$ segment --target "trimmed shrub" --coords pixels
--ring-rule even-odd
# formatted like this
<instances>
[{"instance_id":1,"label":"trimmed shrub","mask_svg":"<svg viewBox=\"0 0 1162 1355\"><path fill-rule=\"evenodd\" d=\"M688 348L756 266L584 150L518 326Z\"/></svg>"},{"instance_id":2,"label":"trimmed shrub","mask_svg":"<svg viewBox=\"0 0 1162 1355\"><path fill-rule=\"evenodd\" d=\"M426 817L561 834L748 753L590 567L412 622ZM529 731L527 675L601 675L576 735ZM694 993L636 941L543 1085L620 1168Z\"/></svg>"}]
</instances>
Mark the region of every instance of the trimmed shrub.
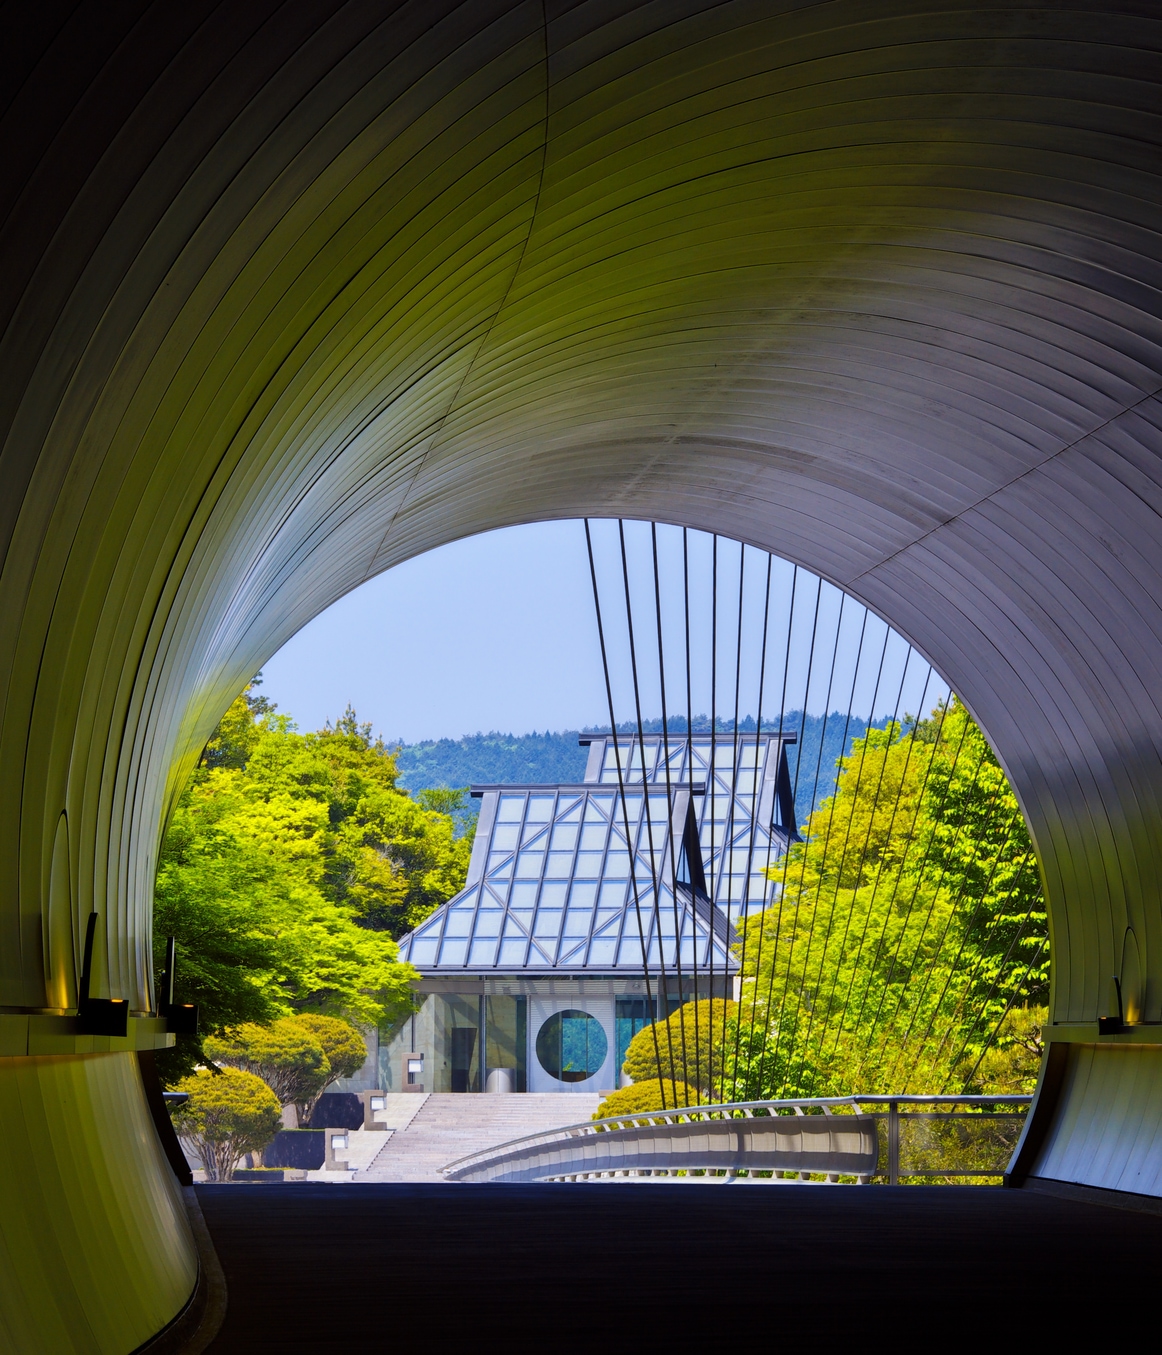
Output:
<instances>
[{"instance_id":1,"label":"trimmed shrub","mask_svg":"<svg viewBox=\"0 0 1162 1355\"><path fill-rule=\"evenodd\" d=\"M288 1016L268 1026L244 1024L221 1036L207 1037L204 1044L206 1055L216 1063L244 1071L260 1078L269 1086L282 1106L313 1100L333 1078L330 1062L319 1038L297 1018Z\"/></svg>"},{"instance_id":2,"label":"trimmed shrub","mask_svg":"<svg viewBox=\"0 0 1162 1355\"><path fill-rule=\"evenodd\" d=\"M348 1022L339 1018L307 1013L302 1013L286 1019L310 1033L322 1046L330 1067L330 1082L319 1087L312 1095L295 1098L299 1126L309 1125L315 1105L326 1086L338 1079L352 1077L365 1063L368 1053L366 1042L360 1032Z\"/></svg>"},{"instance_id":3,"label":"trimmed shrub","mask_svg":"<svg viewBox=\"0 0 1162 1355\"><path fill-rule=\"evenodd\" d=\"M651 1078L613 1092L603 1100L592 1117L597 1119L663 1109L669 1109L704 1104L704 1100L697 1089L682 1082L666 1081L665 1086L665 1104L663 1108L662 1079Z\"/></svg>"},{"instance_id":4,"label":"trimmed shrub","mask_svg":"<svg viewBox=\"0 0 1162 1355\"><path fill-rule=\"evenodd\" d=\"M216 1074L208 1069L199 1070L179 1083L176 1090L188 1093L189 1101L175 1108L172 1115L176 1131L181 1138L189 1142L199 1157L210 1181L229 1181L243 1156L248 1153L260 1153L274 1138L281 1126L281 1108L275 1095L258 1076L233 1068L227 1068Z\"/></svg>"},{"instance_id":5,"label":"trimmed shrub","mask_svg":"<svg viewBox=\"0 0 1162 1355\"><path fill-rule=\"evenodd\" d=\"M724 1022L728 1044L732 1043L736 1004L721 998L684 1003L666 1021L642 1028L629 1043L622 1070L633 1078L635 1085L651 1079L690 1083L702 1090L694 1104L703 1103L722 1078L724 1057L723 1042Z\"/></svg>"}]
</instances>

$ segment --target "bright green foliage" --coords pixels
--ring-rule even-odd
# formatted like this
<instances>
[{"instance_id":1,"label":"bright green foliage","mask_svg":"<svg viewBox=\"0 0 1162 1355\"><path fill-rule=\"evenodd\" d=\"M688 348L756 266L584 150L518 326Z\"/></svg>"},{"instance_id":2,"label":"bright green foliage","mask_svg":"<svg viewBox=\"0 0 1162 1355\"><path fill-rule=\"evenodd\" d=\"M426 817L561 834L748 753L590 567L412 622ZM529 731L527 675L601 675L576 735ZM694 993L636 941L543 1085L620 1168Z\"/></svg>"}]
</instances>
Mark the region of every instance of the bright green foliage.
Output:
<instances>
[{"instance_id":1,"label":"bright green foliage","mask_svg":"<svg viewBox=\"0 0 1162 1355\"><path fill-rule=\"evenodd\" d=\"M248 690L226 712L175 810L161 850L155 895L155 964L159 972L166 935L179 941L176 1000L200 1003L202 1031L219 1032L246 1022L263 1023L296 1010L321 1012L368 1025L392 1019L411 1005L412 967L399 963L393 936L414 925L462 886L472 843L455 837L455 825L448 815L424 807L396 788L393 755L349 710L336 727L305 736ZM181 1040L158 1060L168 1082L190 1071L201 1059L199 1040Z\"/></svg>"},{"instance_id":2,"label":"bright green foliage","mask_svg":"<svg viewBox=\"0 0 1162 1355\"><path fill-rule=\"evenodd\" d=\"M735 1004L721 999L685 1003L665 1021L638 1031L629 1043L622 1070L634 1079L635 1085L652 1079L687 1083L699 1089L699 1094L705 1099L720 1082L727 1046L733 1047L733 1033L736 1016Z\"/></svg>"},{"instance_id":3,"label":"bright green foliage","mask_svg":"<svg viewBox=\"0 0 1162 1355\"><path fill-rule=\"evenodd\" d=\"M664 1081L656 1076L612 1092L601 1103L591 1118L596 1119L633 1114L639 1112L699 1105L705 1103L697 1089L682 1082Z\"/></svg>"},{"instance_id":4,"label":"bright green foliage","mask_svg":"<svg viewBox=\"0 0 1162 1355\"><path fill-rule=\"evenodd\" d=\"M362 1035L348 1022L333 1017L304 1013L288 1019L314 1036L322 1046L330 1068L329 1081L313 1096L296 1098L296 1107L299 1125L309 1124L315 1104L325 1086L341 1078L350 1078L363 1066L368 1054L367 1045Z\"/></svg>"},{"instance_id":5,"label":"bright green foliage","mask_svg":"<svg viewBox=\"0 0 1162 1355\"><path fill-rule=\"evenodd\" d=\"M333 1078L331 1066L322 1043L310 1029L293 1017L280 1019L269 1026L244 1025L222 1036L208 1036L205 1041L205 1054L216 1063L245 1071L261 1078L283 1105L315 1098Z\"/></svg>"},{"instance_id":6,"label":"bright green foliage","mask_svg":"<svg viewBox=\"0 0 1162 1355\"><path fill-rule=\"evenodd\" d=\"M258 1153L273 1140L281 1125L280 1105L273 1092L258 1076L232 1068L227 1068L216 1074L207 1069L200 1070L179 1082L176 1089L189 1095L189 1101L173 1111L176 1133L189 1142L200 1158L210 1181L229 1181L245 1153Z\"/></svg>"},{"instance_id":7,"label":"bright green foliage","mask_svg":"<svg viewBox=\"0 0 1162 1355\"><path fill-rule=\"evenodd\" d=\"M1014 1007L1002 1023L994 1040L985 1052L975 1073L969 1076L968 1091L973 1092L985 1091L998 1094L1027 1092L1033 1088L1039 1073L1044 1049L1042 1030L1049 1014L1046 1007Z\"/></svg>"},{"instance_id":8,"label":"bright green foliage","mask_svg":"<svg viewBox=\"0 0 1162 1355\"><path fill-rule=\"evenodd\" d=\"M811 816L803 837L773 873L780 887L778 902L746 927L742 943L744 1024L732 1078L749 1096L888 1091L960 1091L1008 1007L1036 1002L1048 989L1048 953L1045 910L1035 857L1015 796L981 732L956 698L921 722L868 731L842 762L836 794ZM977 1080L992 1066L984 1061Z\"/></svg>"}]
</instances>

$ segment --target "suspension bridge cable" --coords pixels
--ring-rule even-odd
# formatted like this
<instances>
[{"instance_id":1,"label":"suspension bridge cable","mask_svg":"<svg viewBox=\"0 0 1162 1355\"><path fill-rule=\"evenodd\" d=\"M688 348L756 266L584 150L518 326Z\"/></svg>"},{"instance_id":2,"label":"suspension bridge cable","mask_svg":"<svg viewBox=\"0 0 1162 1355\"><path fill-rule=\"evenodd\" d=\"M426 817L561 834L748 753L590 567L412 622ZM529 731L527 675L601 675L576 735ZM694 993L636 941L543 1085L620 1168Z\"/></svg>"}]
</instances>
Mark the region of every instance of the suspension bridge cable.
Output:
<instances>
[{"instance_id":1,"label":"suspension bridge cable","mask_svg":"<svg viewBox=\"0 0 1162 1355\"><path fill-rule=\"evenodd\" d=\"M756 708L755 765L751 794L751 829L749 835L743 901L743 920L739 975L745 982L747 946L750 930L749 922L751 885L761 797L762 778L765 773L765 760L760 764L759 758L762 736L763 701L769 628L770 592L773 560L771 554L767 553L763 619L758 689ZM740 986L740 1000L736 1017L735 1045L731 1099L737 1100L738 1072L740 1057L742 995ZM772 802L772 823L765 825L769 857L771 836L773 829L774 802ZM767 757L771 755L768 741ZM778 767L776 768L776 796Z\"/></svg>"},{"instance_id":2,"label":"suspension bridge cable","mask_svg":"<svg viewBox=\"0 0 1162 1355\"><path fill-rule=\"evenodd\" d=\"M876 792L869 814L868 829L860 862L855 878L857 883L853 895L853 907L858 898L859 886L867 860L875 818L888 761L886 746L881 763ZM913 650L909 644L905 659L898 692L893 712L887 731L889 741L898 721L900 703L902 699L908 668ZM870 920L871 899L865 914L852 972L858 969ZM843 1032L852 992L850 986L846 992L832 1053L838 1048L839 1039Z\"/></svg>"},{"instance_id":3,"label":"suspension bridge cable","mask_svg":"<svg viewBox=\"0 0 1162 1355\"><path fill-rule=\"evenodd\" d=\"M709 763L707 775L707 791L710 809L710 846L706 864L709 870L708 891L712 931L717 919L717 893L718 875L715 862L715 818L717 783L716 773L717 767L716 744L717 712L718 540L716 532L712 537L711 640L711 686ZM708 982L710 1002L708 1009L708 1079L712 1101L714 1094L713 991L714 985L713 944L710 951ZM728 968L724 949L724 971Z\"/></svg>"},{"instance_id":4,"label":"suspension bridge cable","mask_svg":"<svg viewBox=\"0 0 1162 1355\"><path fill-rule=\"evenodd\" d=\"M978 915L982 900L978 900L971 917L964 929L959 946L947 973L939 995L930 1012L928 1024L920 1043L921 1048L925 1047L932 1032L936 1017L940 1011L967 941L969 932ZM957 914L957 909L967 890L966 880L950 909L947 921L927 972L924 985L919 1001L923 1001L927 996L928 988L938 958L943 952L944 944ZM983 893L987 894L999 862L999 854L989 874ZM1007 844L1013 821L1011 817L1001 848Z\"/></svg>"},{"instance_id":5,"label":"suspension bridge cable","mask_svg":"<svg viewBox=\"0 0 1162 1355\"><path fill-rule=\"evenodd\" d=\"M980 1066L1008 1016L1018 996L1027 983L1033 967L1040 958L1048 942L1048 938L1044 937L1030 961L1020 982L1014 989L1005 1008L989 1036L975 1064L965 1080L961 1094L967 1094L967 1090L973 1081Z\"/></svg>"},{"instance_id":6,"label":"suspension bridge cable","mask_svg":"<svg viewBox=\"0 0 1162 1355\"><path fill-rule=\"evenodd\" d=\"M915 876L916 882L908 902L876 1010L864 1048L864 1054L856 1071L857 1079L870 1050L874 1032L878 1030L885 1002L924 877L935 838L935 833L928 833L923 857ZM930 755L917 801L917 809L896 878L896 884L887 905L885 924L886 935L887 919L894 909L909 857L916 838L916 822L925 799L933 768L936 764L949 703L945 702L942 706L933 749ZM968 727L966 723L963 727L937 816L942 812L947 799L956 765L965 742Z\"/></svg>"},{"instance_id":7,"label":"suspension bridge cable","mask_svg":"<svg viewBox=\"0 0 1162 1355\"><path fill-rule=\"evenodd\" d=\"M668 991L661 923L661 915L650 806L649 783L645 759L644 728L642 716L635 636L624 527L624 522L619 518L618 526L636 720L638 749L642 775L642 802L647 838L650 845L650 863L654 921L653 933L658 945L659 967L659 998L663 1008L671 1074L675 1066L671 1026L668 1021L669 1009ZM637 868L637 844L629 835L628 810L625 815L631 874L636 886ZM659 1064L659 1083L664 1087L662 1070ZM648 954L642 958L648 968ZM632 745L630 756L632 776Z\"/></svg>"},{"instance_id":8,"label":"suspension bridge cable","mask_svg":"<svg viewBox=\"0 0 1162 1355\"><path fill-rule=\"evenodd\" d=\"M797 748L796 766L792 792L792 799L796 826L798 819L798 795L807 712L806 710L812 677L822 588L822 580L818 578L806 677L804 685ZM788 849L784 854L778 913L777 913L773 960L767 1001L768 1029L770 1008L777 965L786 890L786 882L790 859L790 853ZM773 1055L776 1068L782 1032L782 1024L786 995L786 983L781 996L779 1019L775 1028L775 1041ZM766 1069L767 1041L764 1039L760 1062L760 1083L764 1077Z\"/></svg>"},{"instance_id":9,"label":"suspension bridge cable","mask_svg":"<svg viewBox=\"0 0 1162 1355\"><path fill-rule=\"evenodd\" d=\"M846 594L841 593L840 609L836 624L834 644L828 679L811 799L812 810L808 817L808 830L818 796L818 789L831 702L844 606L847 599ZM792 1062L796 1048L798 1027L802 1013L803 991L804 985L801 981L797 986L796 1012L793 1027L791 1050L787 1057L789 1067ZM806 950L803 963L805 979L818 909L812 908ZM801 858L800 882L798 892L797 915L802 903L808 852L805 843ZM787 982L790 984L797 928L792 934L788 953ZM786 1078L781 1089L786 1091ZM789 843L786 860L789 859Z\"/></svg>"},{"instance_id":10,"label":"suspension bridge cable","mask_svg":"<svg viewBox=\"0 0 1162 1355\"><path fill-rule=\"evenodd\" d=\"M632 841L629 829L624 779L622 769L608 657L604 631L589 519L585 518L584 525L608 705L617 779L627 842ZM652 1005L652 994L646 945L636 875L631 854L630 877L640 941L647 1004ZM661 1062L656 1023L652 1022L655 1061L660 1070ZM663 1110L667 1108L664 1080L658 1078Z\"/></svg>"},{"instance_id":11,"label":"suspension bridge cable","mask_svg":"<svg viewBox=\"0 0 1162 1355\"><path fill-rule=\"evenodd\" d=\"M783 739L786 711L786 696L789 677L789 664L797 591L798 565L793 565L789 598L789 609L780 702L779 724L777 733L778 741L779 775L781 771L783 753ZM764 909L764 920L760 926L751 1022L753 1027L760 989L759 976L761 975L762 955L766 932L765 914L769 909ZM772 857L774 840L773 833L768 839L764 875L769 879L772 868ZM748 1057L747 1076L749 1085L753 1069L753 1052ZM787 838L785 849L789 850L791 829L783 825ZM769 999L764 1009L767 1029L769 1031ZM760 1087L764 1063L760 1051ZM765 1037L761 1044L765 1052L766 1041ZM777 951L772 964L777 964Z\"/></svg>"},{"instance_id":12,"label":"suspension bridge cable","mask_svg":"<svg viewBox=\"0 0 1162 1355\"><path fill-rule=\"evenodd\" d=\"M1031 846L1021 857L1016 870L1017 882L1005 897L1004 901L990 916L978 943L979 953L968 975L964 977L962 990L956 1005L956 1012L961 1014L987 958L987 949L1004 915L1004 907L1009 904L1020 888L1019 876L1025 865L1031 852ZM1012 816L1001 848L990 872L987 885L976 905L963 937L956 961L957 965L972 929L984 906L988 891L1000 865L1000 853L1008 843L1013 827L1019 820L1019 811ZM1038 900L1034 896L1013 940L1000 963L992 988L985 1002L989 1001L1015 945L1028 921ZM951 1030L951 1025L940 1042L937 1055L942 1052ZM973 1025L973 1029L981 1016L979 1011Z\"/></svg>"},{"instance_id":13,"label":"suspension bridge cable","mask_svg":"<svg viewBox=\"0 0 1162 1355\"><path fill-rule=\"evenodd\" d=\"M831 835L839 793L839 782L843 760L846 756L848 735L853 712L857 681L867 624L868 610L864 608L859 640L853 669L849 702L840 744L840 757L837 764L835 788L831 797L827 827L825 831L823 851L818 873L821 886L826 877L826 864L831 842ZM804 1047L809 1048L818 996L836 911L833 903L828 918L811 1005L809 1011L807 1032L804 1038ZM821 890L816 890L815 911L819 908ZM805 962L804 979L806 984L806 969L809 959ZM809 848L804 843L804 855ZM838 899L838 879L835 898Z\"/></svg>"},{"instance_id":14,"label":"suspension bridge cable","mask_svg":"<svg viewBox=\"0 0 1162 1355\"><path fill-rule=\"evenodd\" d=\"M971 1038L996 991L1007 964L1023 933L1038 900L1034 898L1031 902L997 969L997 973L971 1024L966 1031L960 1050L952 1064L953 1068L963 1058ZM974 968L973 976L966 985L965 996L971 991L971 986L983 960L983 955ZM951 1025L937 1052L937 1058L942 1052L951 1029ZM1020 886L1017 884L1006 898L1006 904L1016 893ZM1028 858L1029 852L1026 852L1019 864L1019 870Z\"/></svg>"},{"instance_id":15,"label":"suspension bridge cable","mask_svg":"<svg viewBox=\"0 0 1162 1355\"><path fill-rule=\"evenodd\" d=\"M873 975L882 953L882 946L891 918L891 911L903 866L902 860L896 876L896 886L885 910L884 924L868 965L868 976L852 1030L860 1030ZM896 797L887 831L887 839L891 840L917 741L914 730L909 740ZM885 849L881 854L868 903L867 919L869 924L888 854ZM922 792L917 797L911 826L906 836L905 857L910 846L922 805ZM933 671L929 664L921 699L921 707L926 701ZM891 747L890 741L885 750L885 766L890 755Z\"/></svg>"},{"instance_id":16,"label":"suspension bridge cable","mask_svg":"<svg viewBox=\"0 0 1162 1355\"><path fill-rule=\"evenodd\" d=\"M727 808L726 827L722 849L723 860L726 867L724 874L727 889L726 912L729 936L733 926L731 893L734 877L734 844L736 801L738 790L739 736L743 614L746 552L745 544L739 543L739 579L736 636L736 654L732 757L730 777L730 795ZM725 1058L730 992L724 994L722 1029L724 1093L725 1098Z\"/></svg>"},{"instance_id":17,"label":"suspension bridge cable","mask_svg":"<svg viewBox=\"0 0 1162 1355\"><path fill-rule=\"evenodd\" d=\"M940 874L932 891L924 924L914 947L912 961L897 1002L897 1009L888 1025L890 1030L902 1005L905 994L910 990L917 962L949 869L952 853L968 818L968 806L985 760L983 749L974 769L965 803L946 852ZM934 948L926 970L920 994L915 998L907 1028L898 1049L891 1073L893 1081L903 1053L909 1043L926 998L930 981L941 953L955 914L955 909L964 891L964 885L953 902L939 940ZM950 770L945 796L950 792L955 765ZM995 791L989 806L989 812L996 797Z\"/></svg>"},{"instance_id":18,"label":"suspension bridge cable","mask_svg":"<svg viewBox=\"0 0 1162 1355\"><path fill-rule=\"evenodd\" d=\"M674 810L669 741L665 670L665 659L660 592L660 576L657 545L657 523L651 522L651 543L657 636L662 729L662 748L664 760L667 813L666 831L663 837L663 848L668 847L670 881L675 931L675 966L678 984L679 1011L679 1036L681 1048L684 1086L689 1086L685 1021L684 985L681 959L683 928L679 910L677 871L677 855L674 842ZM696 934L693 909L693 889L691 885L691 933L694 938L695 960L696 966Z\"/></svg>"},{"instance_id":19,"label":"suspension bridge cable","mask_svg":"<svg viewBox=\"0 0 1162 1355\"><path fill-rule=\"evenodd\" d=\"M686 777L691 786L691 803L693 799L694 770L693 759L693 716L689 573L688 528L682 527L685 644L686 708L687 708L685 761ZM693 874L691 874L692 931L695 941L695 951L693 977L695 1067L701 1069L701 1040L698 1016L699 1008L697 933L693 920L696 915L696 903L693 884ZM711 961L714 942L714 926L713 903L711 899L708 920L707 961ZM699 827L699 851L701 854L701 833Z\"/></svg>"},{"instance_id":20,"label":"suspension bridge cable","mask_svg":"<svg viewBox=\"0 0 1162 1355\"><path fill-rule=\"evenodd\" d=\"M869 744L868 732L872 726L872 722L882 680L887 648L891 632L885 627L884 641L877 668L877 674L871 701L852 792L853 801L858 798ZM837 965L832 978L826 1013L820 1038L821 1045L826 1038L833 1012L838 978L854 912L854 891L852 903L845 918L843 934L840 940ZM837 908L851 837L854 814L849 813L838 867L836 873L836 882L832 908Z\"/></svg>"}]
</instances>

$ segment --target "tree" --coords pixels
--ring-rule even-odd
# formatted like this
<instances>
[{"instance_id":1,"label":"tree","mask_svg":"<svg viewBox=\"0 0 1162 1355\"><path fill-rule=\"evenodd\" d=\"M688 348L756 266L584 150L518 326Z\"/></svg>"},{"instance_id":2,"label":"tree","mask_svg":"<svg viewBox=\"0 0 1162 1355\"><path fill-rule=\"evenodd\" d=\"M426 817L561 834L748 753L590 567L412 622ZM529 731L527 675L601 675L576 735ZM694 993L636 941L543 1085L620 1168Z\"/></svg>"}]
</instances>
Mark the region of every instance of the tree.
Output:
<instances>
[{"instance_id":1,"label":"tree","mask_svg":"<svg viewBox=\"0 0 1162 1355\"><path fill-rule=\"evenodd\" d=\"M662 1109L672 1109L703 1104L703 1100L697 1089L682 1082L667 1081L663 1087L662 1079L655 1077L612 1092L603 1100L591 1118L594 1120Z\"/></svg>"},{"instance_id":2,"label":"tree","mask_svg":"<svg viewBox=\"0 0 1162 1355\"><path fill-rule=\"evenodd\" d=\"M1036 861L1018 803L982 732L955 697L924 719L867 731L841 760L835 795L822 802L803 829L804 842L795 846L773 872L776 903L746 924L740 946L743 1015L732 1079L754 1097L855 1092L960 1091L1008 1007L1035 1003L1048 989L1048 948L1044 903Z\"/></svg>"},{"instance_id":3,"label":"tree","mask_svg":"<svg viewBox=\"0 0 1162 1355\"><path fill-rule=\"evenodd\" d=\"M316 1102L326 1086L340 1079L353 1076L364 1064L369 1053L363 1036L350 1023L336 1018L310 1013L304 1013L288 1019L314 1036L322 1046L330 1068L330 1080L311 1097L296 1098L297 1119L300 1125L309 1125Z\"/></svg>"},{"instance_id":4,"label":"tree","mask_svg":"<svg viewBox=\"0 0 1162 1355\"><path fill-rule=\"evenodd\" d=\"M461 888L472 843L457 839L450 816L423 806L396 788L393 756L349 710L335 727L304 736L250 688L227 710L173 812L160 854L155 896L155 968L160 971L166 935L178 939L177 1001L199 1003L203 1031L213 1033L306 1010L366 1025L396 1018L412 1008L415 971L400 962L392 934L406 929ZM203 1057L200 1039L183 1039L159 1057L159 1070L168 1084L192 1071Z\"/></svg>"},{"instance_id":5,"label":"tree","mask_svg":"<svg viewBox=\"0 0 1162 1355\"><path fill-rule=\"evenodd\" d=\"M333 1078L331 1067L322 1043L310 1029L294 1018L283 1018L266 1027L250 1024L244 1025L224 1036L206 1038L206 1054L218 1063L255 1075L267 1085L282 1106L303 1102L312 1102Z\"/></svg>"},{"instance_id":6,"label":"tree","mask_svg":"<svg viewBox=\"0 0 1162 1355\"><path fill-rule=\"evenodd\" d=\"M671 1014L668 1020L640 1029L629 1042L622 1070L637 1083L649 1080L686 1083L697 1088L702 1099L713 1095L720 1084L724 1063L727 1033L733 1031L736 1012L734 1003L721 999L708 999L697 1002L688 1002Z\"/></svg>"},{"instance_id":7,"label":"tree","mask_svg":"<svg viewBox=\"0 0 1162 1355\"><path fill-rule=\"evenodd\" d=\"M188 1142L201 1160L210 1181L229 1181L245 1153L259 1153L273 1140L281 1124L280 1107L274 1094L260 1078L248 1072L227 1068L218 1073L203 1069L182 1080L176 1090L187 1093L190 1100L173 1111L175 1128L180 1137Z\"/></svg>"}]
</instances>

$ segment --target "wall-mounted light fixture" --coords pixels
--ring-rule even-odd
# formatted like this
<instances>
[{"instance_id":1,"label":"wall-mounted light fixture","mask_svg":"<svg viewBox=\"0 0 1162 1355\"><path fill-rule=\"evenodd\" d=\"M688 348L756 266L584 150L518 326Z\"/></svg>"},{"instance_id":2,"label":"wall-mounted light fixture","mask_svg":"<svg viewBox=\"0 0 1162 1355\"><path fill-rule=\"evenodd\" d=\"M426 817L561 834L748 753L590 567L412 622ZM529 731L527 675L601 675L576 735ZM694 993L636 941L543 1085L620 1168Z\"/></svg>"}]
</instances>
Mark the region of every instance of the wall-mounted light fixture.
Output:
<instances>
[{"instance_id":1,"label":"wall-mounted light fixture","mask_svg":"<svg viewBox=\"0 0 1162 1355\"><path fill-rule=\"evenodd\" d=\"M127 1036L128 1002L123 999L90 998L90 989L93 951L98 913L91 912L88 920L78 998L78 1021L80 1034L122 1037Z\"/></svg>"}]
</instances>

